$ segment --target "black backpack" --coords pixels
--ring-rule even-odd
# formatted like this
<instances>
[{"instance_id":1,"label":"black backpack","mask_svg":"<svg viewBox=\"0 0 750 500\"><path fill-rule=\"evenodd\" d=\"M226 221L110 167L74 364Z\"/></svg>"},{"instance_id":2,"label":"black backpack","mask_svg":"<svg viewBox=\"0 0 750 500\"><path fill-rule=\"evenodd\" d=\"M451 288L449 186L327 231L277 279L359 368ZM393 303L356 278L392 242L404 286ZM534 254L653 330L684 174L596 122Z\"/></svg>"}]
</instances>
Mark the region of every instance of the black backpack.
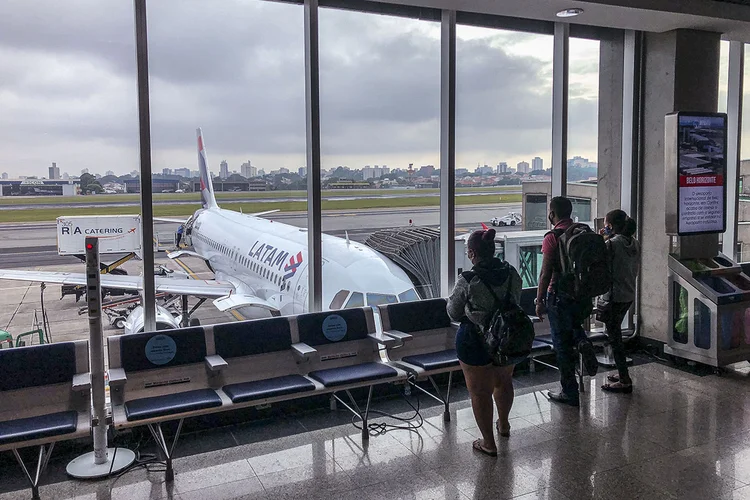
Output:
<instances>
[{"instance_id":1,"label":"black backpack","mask_svg":"<svg viewBox=\"0 0 750 500\"><path fill-rule=\"evenodd\" d=\"M571 298L577 301L585 301L606 293L612 288L612 273L609 261L609 253L603 237L592 231L588 225L580 223L575 223L566 229L556 229L551 231L557 239L558 243L559 266L556 286L558 294Z\"/></svg>"},{"instance_id":2,"label":"black backpack","mask_svg":"<svg viewBox=\"0 0 750 500\"><path fill-rule=\"evenodd\" d=\"M508 270L507 289L504 303L499 298L490 285L486 283L473 270L462 274L469 283L475 275L490 292L495 300L495 311L489 318L485 325L479 325L482 342L494 365L499 366L515 365L528 357L530 353L535 335L533 324L527 315L513 299L511 293L511 285L512 273Z\"/></svg>"}]
</instances>

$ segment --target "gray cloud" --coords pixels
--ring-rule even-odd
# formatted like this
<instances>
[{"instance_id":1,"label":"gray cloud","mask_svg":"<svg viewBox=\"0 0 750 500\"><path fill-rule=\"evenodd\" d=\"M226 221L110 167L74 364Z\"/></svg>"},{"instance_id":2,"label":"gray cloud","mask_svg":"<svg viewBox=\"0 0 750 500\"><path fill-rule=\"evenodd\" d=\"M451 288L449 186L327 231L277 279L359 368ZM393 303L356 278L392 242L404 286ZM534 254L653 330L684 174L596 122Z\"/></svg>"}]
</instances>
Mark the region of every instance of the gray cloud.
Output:
<instances>
[{"instance_id":1,"label":"gray cloud","mask_svg":"<svg viewBox=\"0 0 750 500\"><path fill-rule=\"evenodd\" d=\"M191 0L149 2L149 31L152 133L155 167L193 163L195 126L203 126L214 162L221 158L263 158L270 165L277 156L280 163L304 161L305 135L303 38L301 6L249 0L212 4ZM55 159L74 173L84 167L96 170L130 171L137 156L137 111L132 3L83 0L76 3L45 2L43 9L36 3L7 0L0 5L0 64L6 69L0 76L0 169L17 174L33 169L39 172ZM436 24L326 9L321 12L321 108L323 153L334 162L378 163L378 156L403 159L437 157L439 144L440 49ZM532 57L513 56L502 47L509 42L522 43L529 36L498 32L498 36L458 41L458 141L460 157L492 154L500 159L549 151L551 140L551 64ZM596 121L596 102L586 98L585 89L571 88L571 126L590 131L577 116ZM580 147L596 149L596 139L585 132ZM591 73L590 64L580 71Z\"/></svg>"}]
</instances>

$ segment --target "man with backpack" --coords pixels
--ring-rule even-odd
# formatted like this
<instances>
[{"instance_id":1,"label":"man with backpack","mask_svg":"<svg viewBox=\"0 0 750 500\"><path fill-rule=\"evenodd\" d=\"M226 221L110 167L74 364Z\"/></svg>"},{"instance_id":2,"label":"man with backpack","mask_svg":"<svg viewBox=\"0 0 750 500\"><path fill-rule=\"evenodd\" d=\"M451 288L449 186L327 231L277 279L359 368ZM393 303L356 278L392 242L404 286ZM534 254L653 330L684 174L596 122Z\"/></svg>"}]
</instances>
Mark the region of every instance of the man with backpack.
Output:
<instances>
[{"instance_id":1,"label":"man with backpack","mask_svg":"<svg viewBox=\"0 0 750 500\"><path fill-rule=\"evenodd\" d=\"M548 219L554 228L544 236L542 248L543 260L535 302L537 315L542 319L545 312L549 313L550 326L554 348L556 352L562 388L560 392L548 392L549 400L579 407L579 391L575 373L576 363L575 346L582 357L587 373L592 376L596 374L598 365L593 346L586 336L582 324L585 319L592 311L592 299L610 288L611 272L608 261L606 246L602 237L592 231L588 225L576 223L571 219L572 202L564 197L553 197L550 203Z\"/></svg>"}]
</instances>

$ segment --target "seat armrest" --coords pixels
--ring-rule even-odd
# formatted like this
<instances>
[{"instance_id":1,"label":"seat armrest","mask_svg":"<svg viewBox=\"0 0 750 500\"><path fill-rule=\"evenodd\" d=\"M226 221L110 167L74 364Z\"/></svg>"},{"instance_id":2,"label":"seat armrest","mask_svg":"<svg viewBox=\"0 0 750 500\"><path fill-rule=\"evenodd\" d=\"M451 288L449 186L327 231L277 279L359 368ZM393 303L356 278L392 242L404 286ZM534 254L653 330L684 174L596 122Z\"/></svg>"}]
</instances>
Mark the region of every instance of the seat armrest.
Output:
<instances>
[{"instance_id":1,"label":"seat armrest","mask_svg":"<svg viewBox=\"0 0 750 500\"><path fill-rule=\"evenodd\" d=\"M109 371L109 385L114 387L121 386L125 385L127 381L127 377L124 369L120 368L110 368Z\"/></svg>"},{"instance_id":2,"label":"seat armrest","mask_svg":"<svg viewBox=\"0 0 750 500\"><path fill-rule=\"evenodd\" d=\"M392 347L396 344L397 340L393 337L388 336L386 335L382 336L378 336L377 334L372 333L367 336L370 340L379 345L385 346L387 348Z\"/></svg>"},{"instance_id":3,"label":"seat armrest","mask_svg":"<svg viewBox=\"0 0 750 500\"><path fill-rule=\"evenodd\" d=\"M397 340L398 342L403 343L413 339L413 336L410 334L396 330L390 330L382 332L387 336L391 337Z\"/></svg>"},{"instance_id":4,"label":"seat armrest","mask_svg":"<svg viewBox=\"0 0 750 500\"><path fill-rule=\"evenodd\" d=\"M219 355L211 355L205 357L205 362L208 369L212 372L219 372L228 366L228 363Z\"/></svg>"},{"instance_id":5,"label":"seat armrest","mask_svg":"<svg viewBox=\"0 0 750 500\"><path fill-rule=\"evenodd\" d=\"M461 325L461 322L451 321L451 326L454 328L458 329Z\"/></svg>"},{"instance_id":6,"label":"seat armrest","mask_svg":"<svg viewBox=\"0 0 750 500\"><path fill-rule=\"evenodd\" d=\"M305 343L296 343L291 345L291 349L294 356L298 361L310 361L311 357L317 354L317 350L310 346Z\"/></svg>"},{"instance_id":7,"label":"seat armrest","mask_svg":"<svg viewBox=\"0 0 750 500\"><path fill-rule=\"evenodd\" d=\"M81 391L90 390L91 386L91 375L89 371L85 373L81 373L73 375L72 386L72 391Z\"/></svg>"},{"instance_id":8,"label":"seat armrest","mask_svg":"<svg viewBox=\"0 0 750 500\"><path fill-rule=\"evenodd\" d=\"M542 319L540 317L532 315L528 315L528 316L532 323L538 323L542 322Z\"/></svg>"}]
</instances>

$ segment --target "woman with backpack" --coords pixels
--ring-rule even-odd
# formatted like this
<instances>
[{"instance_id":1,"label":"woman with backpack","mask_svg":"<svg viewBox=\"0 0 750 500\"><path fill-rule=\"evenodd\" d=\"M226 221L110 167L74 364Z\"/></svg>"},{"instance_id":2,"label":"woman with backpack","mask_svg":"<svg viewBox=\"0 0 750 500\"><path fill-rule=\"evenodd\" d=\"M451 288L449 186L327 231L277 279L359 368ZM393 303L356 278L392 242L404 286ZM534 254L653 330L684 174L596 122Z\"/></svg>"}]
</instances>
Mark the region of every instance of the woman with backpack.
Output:
<instances>
[{"instance_id":1,"label":"woman with backpack","mask_svg":"<svg viewBox=\"0 0 750 500\"><path fill-rule=\"evenodd\" d=\"M517 270L506 262L494 257L495 251L495 229L473 232L467 241L467 256L473 264L472 270L459 276L447 305L447 313L453 321L459 321L461 325L456 335L456 350L471 398L474 416L482 437L473 442L473 449L490 456L497 457L497 449L493 429L493 397L500 417L495 425L500 436L509 438L510 432L509 416L514 397L512 378L514 365L495 366L484 344L481 331L500 307L504 307L508 298L516 304L520 302L522 282Z\"/></svg>"},{"instance_id":2,"label":"woman with backpack","mask_svg":"<svg viewBox=\"0 0 750 500\"><path fill-rule=\"evenodd\" d=\"M612 290L598 298L596 306L597 319L604 322L612 349L618 374L607 376L609 382L601 387L606 392L632 393L632 382L629 375L622 337L621 324L635 297L636 280L640 264L640 244L634 237L636 226L635 221L620 209L611 211L606 215L602 232L606 239L606 243L611 261L612 275Z\"/></svg>"}]
</instances>

